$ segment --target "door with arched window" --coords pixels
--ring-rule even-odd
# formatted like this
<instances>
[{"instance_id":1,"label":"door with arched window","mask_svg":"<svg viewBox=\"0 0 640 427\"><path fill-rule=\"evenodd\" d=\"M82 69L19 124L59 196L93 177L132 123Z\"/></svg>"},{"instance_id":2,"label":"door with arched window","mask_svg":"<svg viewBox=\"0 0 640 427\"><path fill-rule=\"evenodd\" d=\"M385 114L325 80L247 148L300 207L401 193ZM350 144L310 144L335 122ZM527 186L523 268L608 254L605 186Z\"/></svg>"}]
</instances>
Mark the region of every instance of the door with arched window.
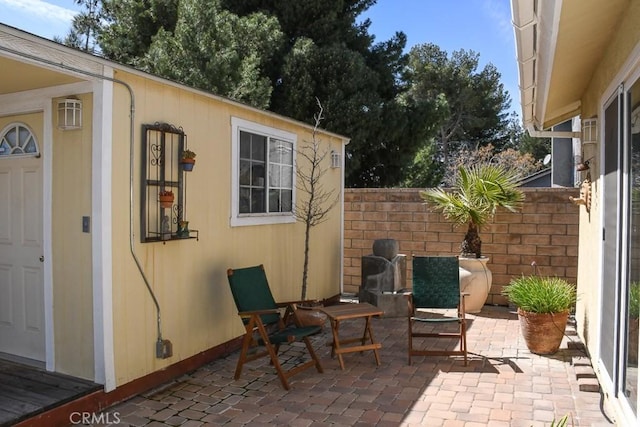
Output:
<instances>
[{"instance_id":1,"label":"door with arched window","mask_svg":"<svg viewBox=\"0 0 640 427\"><path fill-rule=\"evenodd\" d=\"M43 216L42 161L40 155L40 142L42 138L42 113L34 113L17 116L0 118L0 352L41 361L45 360L43 253Z\"/></svg>"}]
</instances>

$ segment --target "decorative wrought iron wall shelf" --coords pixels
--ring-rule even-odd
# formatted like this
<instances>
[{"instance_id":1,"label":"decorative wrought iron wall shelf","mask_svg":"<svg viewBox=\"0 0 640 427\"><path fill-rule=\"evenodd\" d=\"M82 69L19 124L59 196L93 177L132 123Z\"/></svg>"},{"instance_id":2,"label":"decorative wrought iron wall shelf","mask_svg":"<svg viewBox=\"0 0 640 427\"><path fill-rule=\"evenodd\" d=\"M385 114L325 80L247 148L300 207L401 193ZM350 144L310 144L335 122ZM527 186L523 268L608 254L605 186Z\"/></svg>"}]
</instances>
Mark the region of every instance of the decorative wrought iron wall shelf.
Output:
<instances>
[{"instance_id":1,"label":"decorative wrought iron wall shelf","mask_svg":"<svg viewBox=\"0 0 640 427\"><path fill-rule=\"evenodd\" d=\"M197 230L185 230L182 224L186 219L186 177L180 164L181 153L187 148L187 136L182 129L166 123L156 123L151 125L147 124L142 126L142 166L141 211L141 230L142 242L164 242L174 240L180 240L199 237ZM173 196L170 201L164 197Z\"/></svg>"}]
</instances>

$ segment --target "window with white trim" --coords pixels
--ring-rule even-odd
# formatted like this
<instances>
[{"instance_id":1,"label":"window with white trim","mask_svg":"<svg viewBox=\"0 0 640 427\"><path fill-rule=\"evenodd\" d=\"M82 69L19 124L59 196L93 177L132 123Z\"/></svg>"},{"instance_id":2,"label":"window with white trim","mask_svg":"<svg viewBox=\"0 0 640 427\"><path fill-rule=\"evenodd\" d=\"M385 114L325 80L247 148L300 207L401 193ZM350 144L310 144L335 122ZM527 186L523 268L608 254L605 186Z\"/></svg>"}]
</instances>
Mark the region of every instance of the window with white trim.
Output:
<instances>
[{"instance_id":1,"label":"window with white trim","mask_svg":"<svg viewBox=\"0 0 640 427\"><path fill-rule=\"evenodd\" d=\"M7 156L34 156L39 157L40 154L38 144L34 134L26 124L17 122L5 127L0 133L0 158Z\"/></svg>"},{"instance_id":2,"label":"window with white trim","mask_svg":"<svg viewBox=\"0 0 640 427\"><path fill-rule=\"evenodd\" d=\"M294 155L296 147L297 135L292 133L236 118L232 118L232 202L231 225L236 226L294 222L293 205L295 198L295 170Z\"/></svg>"}]
</instances>

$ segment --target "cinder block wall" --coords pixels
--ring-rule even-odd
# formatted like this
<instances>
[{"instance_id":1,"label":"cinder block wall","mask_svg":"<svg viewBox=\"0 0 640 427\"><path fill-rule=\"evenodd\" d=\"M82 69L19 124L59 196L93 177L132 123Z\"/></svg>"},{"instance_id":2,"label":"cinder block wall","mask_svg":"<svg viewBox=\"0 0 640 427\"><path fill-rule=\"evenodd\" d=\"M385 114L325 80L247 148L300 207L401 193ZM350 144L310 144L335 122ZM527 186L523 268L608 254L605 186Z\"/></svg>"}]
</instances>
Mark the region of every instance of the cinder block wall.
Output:
<instances>
[{"instance_id":1,"label":"cinder block wall","mask_svg":"<svg viewBox=\"0 0 640 427\"><path fill-rule=\"evenodd\" d=\"M493 283L487 304L507 305L507 301L501 294L502 288L515 276L532 273L531 261L536 261L540 274L562 277L572 283L576 283L577 273L579 206L570 202L569 196L578 197L578 188L523 188L526 198L522 209L517 214L499 210L494 220L479 232L482 240L483 255L490 258L488 265L493 274ZM344 258L344 293L357 294L361 281L361 257L372 253L372 246L375 239L392 238L399 242L400 253L407 254L407 287L411 287L411 255L459 255L460 245L467 227L455 227L419 197L419 189L345 189Z\"/></svg>"}]
</instances>

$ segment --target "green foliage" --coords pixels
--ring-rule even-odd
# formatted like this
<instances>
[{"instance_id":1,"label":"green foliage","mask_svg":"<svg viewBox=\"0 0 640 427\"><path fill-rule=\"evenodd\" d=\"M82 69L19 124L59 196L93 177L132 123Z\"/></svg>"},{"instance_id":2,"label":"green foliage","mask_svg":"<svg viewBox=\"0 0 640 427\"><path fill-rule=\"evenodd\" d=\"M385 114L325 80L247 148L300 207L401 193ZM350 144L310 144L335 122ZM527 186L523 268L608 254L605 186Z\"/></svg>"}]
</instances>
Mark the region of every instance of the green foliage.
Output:
<instances>
[{"instance_id":1,"label":"green foliage","mask_svg":"<svg viewBox=\"0 0 640 427\"><path fill-rule=\"evenodd\" d=\"M556 421L555 418L552 422L550 426L551 427L566 427L568 426L569 418L569 414L566 414L560 419Z\"/></svg>"},{"instance_id":2,"label":"green foliage","mask_svg":"<svg viewBox=\"0 0 640 427\"><path fill-rule=\"evenodd\" d=\"M145 55L151 44L153 37L162 29L169 32L173 32L178 18L177 13L179 0L102 0L104 23L99 33L98 39L102 52L108 58L126 64L136 66L141 58Z\"/></svg>"},{"instance_id":3,"label":"green foliage","mask_svg":"<svg viewBox=\"0 0 640 427\"><path fill-rule=\"evenodd\" d=\"M479 54L473 51L462 50L453 52L451 56L434 44L428 43L414 46L409 53L409 63L404 76L408 84L408 89L402 96L408 105L418 105L425 102L432 103L439 98L445 101L437 105L438 114L431 118L437 119L436 132L440 155L446 166L450 154L458 149L461 143L474 147L491 144L500 149L510 141L506 111L510 105L510 98L500 81L500 74L491 63L478 72Z\"/></svg>"},{"instance_id":4,"label":"green foliage","mask_svg":"<svg viewBox=\"0 0 640 427\"><path fill-rule=\"evenodd\" d=\"M524 194L518 187L518 176L517 171L498 165L488 163L459 168L455 186L452 191L448 192L441 188L429 189L420 192L421 199L434 203L447 219L458 225L468 224L468 231L462 244L462 253L467 254L473 254L477 257L481 257L481 243L477 230L493 218L498 207L514 212L519 209L524 199Z\"/></svg>"},{"instance_id":5,"label":"green foliage","mask_svg":"<svg viewBox=\"0 0 640 427\"><path fill-rule=\"evenodd\" d=\"M629 297L629 318L636 319L640 318L640 282L633 281L630 286Z\"/></svg>"},{"instance_id":6,"label":"green foliage","mask_svg":"<svg viewBox=\"0 0 640 427\"><path fill-rule=\"evenodd\" d=\"M531 137L528 132L522 134L520 142L518 148L521 153L528 153L532 155L534 159L539 161L543 160L546 155L551 153L551 138L541 138Z\"/></svg>"},{"instance_id":7,"label":"green foliage","mask_svg":"<svg viewBox=\"0 0 640 427\"><path fill-rule=\"evenodd\" d=\"M406 36L399 31L389 40L373 45L373 37L368 34L369 20L356 24L356 18L373 4L376 0L312 0L301 2L290 2L274 0L224 0L225 5L241 16L258 11L277 17L285 36L286 43L279 56L272 59L267 67L274 87L270 110L312 124L316 107L315 98L320 99L325 108L323 128L349 137L351 141L346 148L346 185L350 187L383 187L400 184L404 176L404 170L427 139L424 135L429 126L428 109L409 106L399 102L398 95L402 89L400 75L406 64Z\"/></svg>"},{"instance_id":8,"label":"green foliage","mask_svg":"<svg viewBox=\"0 0 640 427\"><path fill-rule=\"evenodd\" d=\"M278 47L282 39L277 20L258 13L242 18L218 7L216 3L208 0L185 0L180 3L178 11L178 20L173 34L161 28L151 44L149 50L139 64L149 72L159 74L182 83L213 92L261 108L268 107L271 93L271 85L269 79L263 76L262 69L265 61Z\"/></svg>"},{"instance_id":9,"label":"green foliage","mask_svg":"<svg viewBox=\"0 0 640 427\"><path fill-rule=\"evenodd\" d=\"M424 150L435 141L445 147L457 140L470 146L492 143L499 149L515 139L504 125L509 99L499 81L500 75L491 64L478 71L478 53L464 51L454 52L451 57L433 45L416 46L410 55L405 54L406 36L400 31L388 40L377 43L369 32L370 20L356 21L377 0L310 0L302 1L260 0L103 0L98 41L104 56L158 75L312 124L316 107L315 98L325 106L323 128L351 138L346 148L345 184L349 187L385 187L407 182L433 182L442 174L443 152L445 163L450 149L440 150L426 172L417 169L426 162Z\"/></svg>"},{"instance_id":10,"label":"green foliage","mask_svg":"<svg viewBox=\"0 0 640 427\"><path fill-rule=\"evenodd\" d=\"M442 163L435 161L437 148L435 143L431 142L421 149L418 152L414 158L413 162L407 169L404 187L415 188L436 187L442 180L443 176Z\"/></svg>"},{"instance_id":11,"label":"green foliage","mask_svg":"<svg viewBox=\"0 0 640 427\"><path fill-rule=\"evenodd\" d=\"M576 301L576 291L575 286L570 284L564 280L556 277L549 277L533 275L528 276L524 276L512 279L509 285L504 288L502 294L508 298L514 304L524 311L539 313L558 313L572 308Z\"/></svg>"},{"instance_id":12,"label":"green foliage","mask_svg":"<svg viewBox=\"0 0 640 427\"><path fill-rule=\"evenodd\" d=\"M425 200L433 202L449 220L459 225L473 223L478 226L485 225L488 221L492 220L497 208L501 207L513 212L520 208L525 195L518 188L518 181L517 172L504 167L490 164L484 164L460 168L454 191L448 192L441 188L429 189L420 192L420 196Z\"/></svg>"},{"instance_id":13,"label":"green foliage","mask_svg":"<svg viewBox=\"0 0 640 427\"><path fill-rule=\"evenodd\" d=\"M54 37L54 41L91 53L97 53L98 50L96 38L100 29L100 22L102 18L102 13L100 5L101 0L74 0L75 4L82 6L83 10L75 16L72 21L72 25L67 35L62 39L58 37Z\"/></svg>"},{"instance_id":14,"label":"green foliage","mask_svg":"<svg viewBox=\"0 0 640 427\"><path fill-rule=\"evenodd\" d=\"M191 150L187 149L185 149L182 153L182 159L195 159L196 155L196 153Z\"/></svg>"}]
</instances>

